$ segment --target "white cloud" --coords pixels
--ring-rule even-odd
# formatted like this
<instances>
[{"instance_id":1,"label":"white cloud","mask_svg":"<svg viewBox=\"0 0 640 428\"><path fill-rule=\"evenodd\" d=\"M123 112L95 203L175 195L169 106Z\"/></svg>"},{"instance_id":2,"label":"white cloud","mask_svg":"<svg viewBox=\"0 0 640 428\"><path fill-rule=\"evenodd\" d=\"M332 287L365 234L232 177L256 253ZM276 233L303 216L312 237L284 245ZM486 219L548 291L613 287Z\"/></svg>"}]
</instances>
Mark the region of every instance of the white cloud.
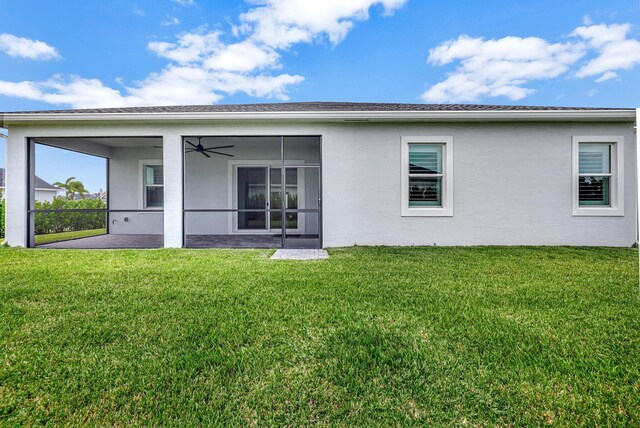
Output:
<instances>
[{"instance_id":1,"label":"white cloud","mask_svg":"<svg viewBox=\"0 0 640 428\"><path fill-rule=\"evenodd\" d=\"M246 72L268 68L277 67L280 56L274 49L264 45L259 45L250 40L245 40L241 42L226 45L220 39L221 33L217 31L206 33L183 33L179 35L176 43L160 42L155 41L148 44L148 48L160 56L182 64L192 64L198 62L207 69Z\"/></svg>"},{"instance_id":2,"label":"white cloud","mask_svg":"<svg viewBox=\"0 0 640 428\"><path fill-rule=\"evenodd\" d=\"M598 83L599 83L607 81L619 77L617 73L612 71L608 71L594 81Z\"/></svg>"},{"instance_id":3,"label":"white cloud","mask_svg":"<svg viewBox=\"0 0 640 428\"><path fill-rule=\"evenodd\" d=\"M220 49L224 46L220 39L220 32L215 31L206 34L196 33L183 33L177 36L177 43L159 42L155 41L148 44L148 48L160 56L179 63L185 63L202 62L207 56Z\"/></svg>"},{"instance_id":4,"label":"white cloud","mask_svg":"<svg viewBox=\"0 0 640 428\"><path fill-rule=\"evenodd\" d=\"M594 25L587 15L583 19L585 25L574 30L569 41L562 43L553 43L537 37L520 37L510 36L495 40L486 40L480 37L461 36L456 39L445 42L430 50L428 64L439 66L456 63L456 67L446 79L428 88L421 96L425 102L476 102L485 97L505 97L511 100L519 100L535 92L528 84L537 80L556 78L565 74L583 58L590 54L590 59L572 75L576 77L600 76L594 81L599 83L619 77L616 70L629 70L640 63L640 41L627 38L631 24ZM590 97L598 92L591 91Z\"/></svg>"},{"instance_id":5,"label":"white cloud","mask_svg":"<svg viewBox=\"0 0 640 428\"><path fill-rule=\"evenodd\" d=\"M592 89L588 91L587 94L590 97L592 97L598 94L599 91L595 89Z\"/></svg>"},{"instance_id":6,"label":"white cloud","mask_svg":"<svg viewBox=\"0 0 640 428\"><path fill-rule=\"evenodd\" d=\"M192 6L196 4L195 0L171 0L174 2L179 4L183 6Z\"/></svg>"},{"instance_id":7,"label":"white cloud","mask_svg":"<svg viewBox=\"0 0 640 428\"><path fill-rule=\"evenodd\" d=\"M278 53L270 47L257 45L251 41L245 39L245 41L224 46L224 48L218 50L204 62L205 67L209 69L244 72L249 72L258 69L262 69L276 67L280 57Z\"/></svg>"},{"instance_id":8,"label":"white cloud","mask_svg":"<svg viewBox=\"0 0 640 428\"><path fill-rule=\"evenodd\" d=\"M445 42L430 51L428 62L434 65L444 65L459 61L458 67L451 73L447 79L433 86L423 93L422 98L427 102L474 102L485 96L495 97L504 96L512 100L519 100L536 91L523 85L533 80L554 78L562 74L584 55L584 50L578 45L571 43L550 43L540 38L534 37L523 38L510 36L495 40L488 40L466 36L461 36L457 39Z\"/></svg>"},{"instance_id":9,"label":"white cloud","mask_svg":"<svg viewBox=\"0 0 640 428\"><path fill-rule=\"evenodd\" d=\"M576 72L576 77L580 78L601 75L595 82L602 82L617 77L616 70L630 70L640 63L640 40L626 38L631 28L629 23L607 25L603 24L579 27L574 30L571 35L584 39L588 46L599 54L587 63Z\"/></svg>"},{"instance_id":10,"label":"white cloud","mask_svg":"<svg viewBox=\"0 0 640 428\"><path fill-rule=\"evenodd\" d=\"M390 15L408 0L328 0L318 1L296 0L252 0L253 7L239 16L237 24L231 28L232 41L223 40L224 34L220 31L207 31L206 27L178 34L174 41L151 41L147 46L149 50L169 62L162 69L131 85L126 85L121 79L116 82L123 87L119 90L110 88L99 80L74 76L66 77L58 76L43 82L0 82L0 94L37 100L55 104L67 104L76 108L122 106L193 104L208 104L218 102L227 94L242 92L254 97L264 97L287 100L289 88L304 81L304 77L287 73L273 74L274 70L282 69L281 53L297 43L311 43L325 36L334 46L344 39L356 21L366 20L372 7L380 7L383 14ZM172 0L186 6L195 4L194 0ZM179 24L176 17L168 16L166 24Z\"/></svg>"},{"instance_id":11,"label":"white cloud","mask_svg":"<svg viewBox=\"0 0 640 428\"><path fill-rule=\"evenodd\" d=\"M180 25L180 20L176 17L167 15L166 19L161 22L161 25L166 26Z\"/></svg>"},{"instance_id":12,"label":"white cloud","mask_svg":"<svg viewBox=\"0 0 640 428\"><path fill-rule=\"evenodd\" d=\"M132 11L133 9L133 13L139 16L144 17L146 16L146 13L141 9L134 5Z\"/></svg>"},{"instance_id":13,"label":"white cloud","mask_svg":"<svg viewBox=\"0 0 640 428\"><path fill-rule=\"evenodd\" d=\"M256 76L227 72L213 72L190 66L169 66L158 73L153 73L145 79L121 91L105 86L99 79L87 79L76 76L65 77L57 76L47 81L39 82L26 81L17 83L0 81L0 95L36 100L52 104L63 104L78 108L90 108L124 106L197 104L210 104L220 101L223 97L222 93L231 94L243 92L251 96L287 100L287 87L301 83L305 79L301 76L283 74L275 76L261 75Z\"/></svg>"},{"instance_id":14,"label":"white cloud","mask_svg":"<svg viewBox=\"0 0 640 428\"><path fill-rule=\"evenodd\" d=\"M57 50L53 47L43 42L22 37L18 37L7 33L0 34L0 50L13 57L25 58L35 60L48 60L61 57L60 56Z\"/></svg>"},{"instance_id":15,"label":"white cloud","mask_svg":"<svg viewBox=\"0 0 640 428\"><path fill-rule=\"evenodd\" d=\"M0 81L0 93L4 95L42 101L53 104L67 104L75 106L79 108L88 107L91 102L98 104L98 106L107 106L119 102L122 98L118 91L104 86L98 79L85 79L75 76L66 79L56 75L49 80L44 82L30 82L26 81L17 83Z\"/></svg>"},{"instance_id":16,"label":"white cloud","mask_svg":"<svg viewBox=\"0 0 640 428\"><path fill-rule=\"evenodd\" d=\"M390 15L408 0L325 0L319 1L297 0L260 0L261 6L254 8L240 16L241 25L236 28L236 32L246 33L251 32L251 37L258 42L276 48L285 49L294 44L302 42L310 42L323 35L327 36L331 43L335 45L344 39L353 26L354 22L369 19L369 9L375 6L382 6L384 14Z\"/></svg>"}]
</instances>

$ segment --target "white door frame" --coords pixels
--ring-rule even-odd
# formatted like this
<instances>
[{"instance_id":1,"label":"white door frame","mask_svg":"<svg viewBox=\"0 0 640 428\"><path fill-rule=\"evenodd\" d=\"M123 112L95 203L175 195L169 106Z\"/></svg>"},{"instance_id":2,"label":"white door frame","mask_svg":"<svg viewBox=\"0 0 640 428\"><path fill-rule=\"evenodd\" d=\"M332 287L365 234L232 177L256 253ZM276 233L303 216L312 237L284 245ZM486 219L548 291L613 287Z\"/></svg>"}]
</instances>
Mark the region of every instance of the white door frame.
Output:
<instances>
[{"instance_id":1,"label":"white door frame","mask_svg":"<svg viewBox=\"0 0 640 428\"><path fill-rule=\"evenodd\" d=\"M228 204L234 209L238 209L237 192L237 171L238 167L246 167L267 168L267 201L270 201L271 191L271 178L270 170L273 168L281 169L281 160L228 160ZM232 212L228 219L229 223L228 230L230 234L267 234L280 233L282 229L272 230L271 225L270 212L267 212L266 221L267 228L259 230L238 230L238 212ZM303 168L297 168L298 172L298 209L305 209L305 193ZM298 214L298 229L287 229L285 233L291 233L295 234L305 230L304 220L304 216ZM297 166L304 166L304 161L298 160L291 160L287 162L296 163L292 166L284 165L285 168L294 168ZM284 186L285 182L280 185Z\"/></svg>"}]
</instances>

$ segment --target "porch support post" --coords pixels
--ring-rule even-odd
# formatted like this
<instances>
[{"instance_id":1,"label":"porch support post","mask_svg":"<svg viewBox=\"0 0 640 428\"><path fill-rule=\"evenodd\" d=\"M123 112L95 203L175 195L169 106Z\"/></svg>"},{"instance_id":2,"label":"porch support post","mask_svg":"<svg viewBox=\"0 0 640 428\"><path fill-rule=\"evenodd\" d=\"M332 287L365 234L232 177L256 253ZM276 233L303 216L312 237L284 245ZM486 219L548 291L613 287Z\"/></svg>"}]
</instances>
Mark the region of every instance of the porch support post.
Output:
<instances>
[{"instance_id":1,"label":"porch support post","mask_svg":"<svg viewBox=\"0 0 640 428\"><path fill-rule=\"evenodd\" d=\"M636 142L635 147L635 153L636 157L635 161L636 199L636 243L640 245L640 108L636 108L635 135ZM640 272L640 250L639 252L639 274ZM640 283L639 285L639 298L640 296Z\"/></svg>"},{"instance_id":2,"label":"porch support post","mask_svg":"<svg viewBox=\"0 0 640 428\"><path fill-rule=\"evenodd\" d=\"M11 246L20 247L34 246L33 230L33 216L28 215L27 210L33 208L34 198L34 186L35 148L33 142L21 135L10 134L6 146L6 165L5 190L6 194L5 233L7 243Z\"/></svg>"},{"instance_id":3,"label":"porch support post","mask_svg":"<svg viewBox=\"0 0 640 428\"><path fill-rule=\"evenodd\" d=\"M180 134L163 134L163 160L164 182L164 248L181 248L183 245L184 229L183 220L183 181L184 177L183 168L183 154L182 139Z\"/></svg>"}]
</instances>

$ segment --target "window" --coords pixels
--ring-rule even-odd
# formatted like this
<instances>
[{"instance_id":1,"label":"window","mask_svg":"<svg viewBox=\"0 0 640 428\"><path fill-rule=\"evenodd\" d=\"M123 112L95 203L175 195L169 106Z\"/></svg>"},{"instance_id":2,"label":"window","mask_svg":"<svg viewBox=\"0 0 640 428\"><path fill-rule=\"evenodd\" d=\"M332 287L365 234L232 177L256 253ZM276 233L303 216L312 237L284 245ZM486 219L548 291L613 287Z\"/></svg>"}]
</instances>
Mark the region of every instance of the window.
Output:
<instances>
[{"instance_id":1,"label":"window","mask_svg":"<svg viewBox=\"0 0 640 428\"><path fill-rule=\"evenodd\" d=\"M452 216L452 137L402 137L402 216Z\"/></svg>"},{"instance_id":2,"label":"window","mask_svg":"<svg viewBox=\"0 0 640 428\"><path fill-rule=\"evenodd\" d=\"M143 209L158 209L163 208L163 198L164 194L163 187L163 166L158 164L143 164Z\"/></svg>"},{"instance_id":3,"label":"window","mask_svg":"<svg viewBox=\"0 0 640 428\"><path fill-rule=\"evenodd\" d=\"M597 216L610 215L624 215L623 201L623 165L622 161L623 153L623 137L573 137L573 215L593 215Z\"/></svg>"}]
</instances>

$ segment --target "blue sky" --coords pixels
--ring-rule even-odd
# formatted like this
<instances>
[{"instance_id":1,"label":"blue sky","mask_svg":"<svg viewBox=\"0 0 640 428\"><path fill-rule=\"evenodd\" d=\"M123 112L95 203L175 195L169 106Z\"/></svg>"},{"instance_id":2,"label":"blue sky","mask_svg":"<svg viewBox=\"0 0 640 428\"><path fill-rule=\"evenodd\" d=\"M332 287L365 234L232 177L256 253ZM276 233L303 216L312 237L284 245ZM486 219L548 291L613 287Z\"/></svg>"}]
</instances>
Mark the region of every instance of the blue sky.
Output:
<instances>
[{"instance_id":1,"label":"blue sky","mask_svg":"<svg viewBox=\"0 0 640 428\"><path fill-rule=\"evenodd\" d=\"M420 102L637 107L640 93L640 6L639 0L436 1L414 0L294 0L214 1L196 0L32 1L0 0L0 111L124 105L226 103L329 100L336 101ZM68 177L68 162L55 158L39 163L38 174L53 181ZM85 177L92 191L101 183ZM0 166L4 166L4 150L0 150Z\"/></svg>"}]
</instances>

